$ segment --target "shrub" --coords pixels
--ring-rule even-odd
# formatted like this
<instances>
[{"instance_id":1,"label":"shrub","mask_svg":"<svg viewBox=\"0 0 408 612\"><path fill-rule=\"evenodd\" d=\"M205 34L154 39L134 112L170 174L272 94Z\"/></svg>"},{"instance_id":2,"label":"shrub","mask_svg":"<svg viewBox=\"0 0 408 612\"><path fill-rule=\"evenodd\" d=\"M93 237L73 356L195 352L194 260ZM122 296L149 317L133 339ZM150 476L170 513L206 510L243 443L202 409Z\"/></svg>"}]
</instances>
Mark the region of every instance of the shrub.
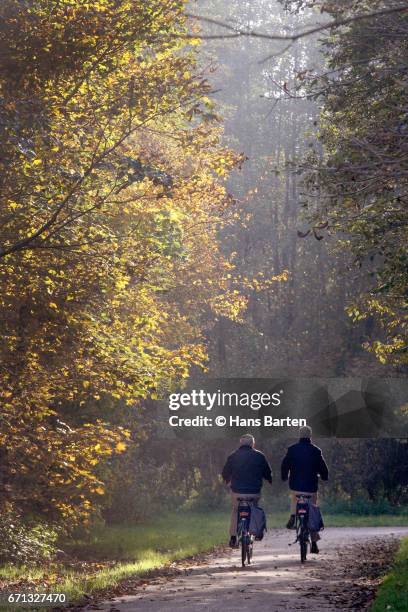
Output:
<instances>
[{"instance_id":1,"label":"shrub","mask_svg":"<svg viewBox=\"0 0 408 612\"><path fill-rule=\"evenodd\" d=\"M10 562L19 564L40 562L51 558L56 550L57 531L44 523L33 525L26 525L19 516L7 513L0 516L0 562Z\"/></svg>"}]
</instances>

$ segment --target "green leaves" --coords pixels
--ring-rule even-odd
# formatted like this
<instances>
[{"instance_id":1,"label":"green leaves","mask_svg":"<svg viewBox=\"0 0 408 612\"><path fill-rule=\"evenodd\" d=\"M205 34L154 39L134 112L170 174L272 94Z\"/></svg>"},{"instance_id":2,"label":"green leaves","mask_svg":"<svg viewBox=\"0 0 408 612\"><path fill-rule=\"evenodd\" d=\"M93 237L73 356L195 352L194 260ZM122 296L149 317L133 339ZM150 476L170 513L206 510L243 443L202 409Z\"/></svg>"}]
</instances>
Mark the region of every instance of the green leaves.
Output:
<instances>
[{"instance_id":1,"label":"green leaves","mask_svg":"<svg viewBox=\"0 0 408 612\"><path fill-rule=\"evenodd\" d=\"M329 67L336 72L333 78L322 77L317 84L324 107L320 135L327 156L310 177L309 185L323 189L324 219L337 231L346 249L351 251L363 277L362 295L350 309L351 317L356 321L372 316L377 322L376 328L365 344L383 363L406 364L406 357L398 349L407 342L406 292L408 285L408 275L404 258L408 236L408 208L401 203L407 199L408 185L406 178L407 141L405 113L401 113L407 98L406 87L401 83L408 78L406 45L396 45L395 41L408 32L408 16L403 12L397 18L391 14L351 23L346 28L333 32L325 48ZM335 17L340 14L352 17L355 12L349 4L340 0L325 3L325 9ZM376 2L375 7L365 6L371 10L384 8L384 2Z\"/></svg>"}]
</instances>

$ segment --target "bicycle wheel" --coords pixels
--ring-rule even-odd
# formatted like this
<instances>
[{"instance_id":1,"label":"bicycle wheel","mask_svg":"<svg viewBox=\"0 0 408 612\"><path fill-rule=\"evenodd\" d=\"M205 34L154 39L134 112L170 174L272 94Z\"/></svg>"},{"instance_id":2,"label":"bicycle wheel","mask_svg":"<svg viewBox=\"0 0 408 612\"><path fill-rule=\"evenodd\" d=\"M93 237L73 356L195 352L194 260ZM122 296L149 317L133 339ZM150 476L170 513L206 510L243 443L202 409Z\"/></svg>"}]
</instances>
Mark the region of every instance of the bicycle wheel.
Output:
<instances>
[{"instance_id":1,"label":"bicycle wheel","mask_svg":"<svg viewBox=\"0 0 408 612\"><path fill-rule=\"evenodd\" d=\"M241 553L242 563L242 567L245 567L245 562L247 558L247 552L248 548L247 543L247 538L245 534L243 534L241 540Z\"/></svg>"},{"instance_id":2,"label":"bicycle wheel","mask_svg":"<svg viewBox=\"0 0 408 612\"><path fill-rule=\"evenodd\" d=\"M306 560L307 556L307 542L303 537L300 541L300 549L301 561L303 564Z\"/></svg>"},{"instance_id":3,"label":"bicycle wheel","mask_svg":"<svg viewBox=\"0 0 408 612\"><path fill-rule=\"evenodd\" d=\"M248 565L251 564L251 561L253 553L253 546L252 542L249 542L247 545L247 561ZM248 537L249 539L249 536Z\"/></svg>"}]
</instances>

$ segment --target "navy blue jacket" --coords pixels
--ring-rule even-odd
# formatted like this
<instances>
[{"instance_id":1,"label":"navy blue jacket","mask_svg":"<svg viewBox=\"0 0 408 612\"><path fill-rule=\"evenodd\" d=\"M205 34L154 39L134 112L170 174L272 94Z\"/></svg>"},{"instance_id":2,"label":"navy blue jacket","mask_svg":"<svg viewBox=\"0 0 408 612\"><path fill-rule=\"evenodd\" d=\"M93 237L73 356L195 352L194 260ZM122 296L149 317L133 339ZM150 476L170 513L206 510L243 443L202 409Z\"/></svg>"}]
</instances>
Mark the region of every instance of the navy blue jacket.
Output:
<instances>
[{"instance_id":1,"label":"navy blue jacket","mask_svg":"<svg viewBox=\"0 0 408 612\"><path fill-rule=\"evenodd\" d=\"M318 475L323 480L328 480L328 469L322 454L321 449L311 443L311 439L303 438L299 442L289 447L281 465L281 472L282 480L286 481L289 474L289 486L291 490L312 493L318 491Z\"/></svg>"},{"instance_id":2,"label":"navy blue jacket","mask_svg":"<svg viewBox=\"0 0 408 612\"><path fill-rule=\"evenodd\" d=\"M236 493L259 494L262 486L263 478L272 484L272 474L271 469L263 453L246 445L241 446L229 456L222 471L222 477L227 484L231 483L231 490Z\"/></svg>"}]
</instances>

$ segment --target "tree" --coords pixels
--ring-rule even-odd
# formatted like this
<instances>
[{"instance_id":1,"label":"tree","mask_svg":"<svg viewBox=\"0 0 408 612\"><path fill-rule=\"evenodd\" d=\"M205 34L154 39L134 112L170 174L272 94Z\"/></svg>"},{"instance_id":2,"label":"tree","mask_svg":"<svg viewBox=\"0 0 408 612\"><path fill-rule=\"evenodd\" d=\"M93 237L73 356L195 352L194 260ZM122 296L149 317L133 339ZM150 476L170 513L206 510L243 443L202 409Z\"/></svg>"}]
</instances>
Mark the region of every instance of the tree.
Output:
<instances>
[{"instance_id":1,"label":"tree","mask_svg":"<svg viewBox=\"0 0 408 612\"><path fill-rule=\"evenodd\" d=\"M223 181L240 157L220 145L220 131L209 98L209 85L197 64L193 41L188 45L174 34L186 31L182 1L100 0L94 3L83 0L21 2L6 0L0 9L1 163L0 218L0 312L3 340L0 350L2 472L4 484L3 506L72 525L88 518L105 488L97 474L98 464L125 450L130 435L109 417L78 421L71 417L67 405L82 407L111 398L136 406L142 397L156 395L186 376L192 365L204 365L206 353L202 330L209 323L211 311L237 318L245 303L229 282L232 266L221 253L216 238L219 226L233 214L233 200L228 195Z\"/></svg>"},{"instance_id":2,"label":"tree","mask_svg":"<svg viewBox=\"0 0 408 612\"><path fill-rule=\"evenodd\" d=\"M325 150L323 160L313 155L305 165L309 168L307 184L311 200L322 199L322 207L312 215L313 222L327 228L327 233L335 235L341 248L352 252L362 280L359 292L349 305L348 312L355 322L363 321L367 324L363 345L381 361L402 367L407 363L407 261L406 244L407 240L406 123L406 46L404 42L408 25L408 14L406 10L397 14L384 14L367 20L352 22L347 26L332 32L324 44L328 70L321 74L310 75L310 95L321 101L322 108L320 138ZM352 17L357 9L356 3L337 1L312 3L336 18ZM358 3L358 11L368 8L377 12L388 7L388 3ZM375 320L380 325L373 327Z\"/></svg>"}]
</instances>

